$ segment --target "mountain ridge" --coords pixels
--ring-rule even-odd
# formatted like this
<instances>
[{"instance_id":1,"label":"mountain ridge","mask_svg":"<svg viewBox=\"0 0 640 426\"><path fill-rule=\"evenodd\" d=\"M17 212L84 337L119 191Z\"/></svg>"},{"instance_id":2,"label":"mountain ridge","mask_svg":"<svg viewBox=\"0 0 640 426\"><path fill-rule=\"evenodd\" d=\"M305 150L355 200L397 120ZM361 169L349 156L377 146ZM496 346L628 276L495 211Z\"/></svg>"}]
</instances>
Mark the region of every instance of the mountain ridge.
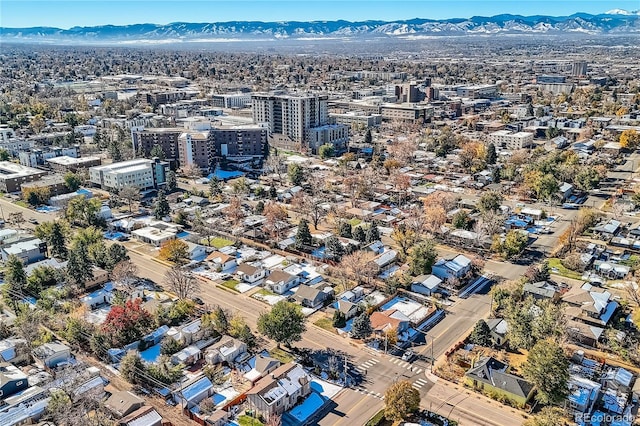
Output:
<instances>
[{"instance_id":1,"label":"mountain ridge","mask_svg":"<svg viewBox=\"0 0 640 426\"><path fill-rule=\"evenodd\" d=\"M442 36L513 34L557 34L568 33L603 34L640 34L640 13L618 10L612 10L605 14L594 15L583 13L576 13L569 16L556 16L538 15L530 16L503 14L488 17L476 16L469 18L430 19L426 18L387 21L381 20L350 21L342 20L290 21L268 22L259 21L191 22L175 22L167 24L144 23L125 25L77 26L67 29L44 26L21 28L0 27L0 37L3 41L28 42L132 42L139 40L160 42L168 40L179 42L224 39L303 39L307 37L329 38L334 37L401 37L421 35Z\"/></svg>"}]
</instances>

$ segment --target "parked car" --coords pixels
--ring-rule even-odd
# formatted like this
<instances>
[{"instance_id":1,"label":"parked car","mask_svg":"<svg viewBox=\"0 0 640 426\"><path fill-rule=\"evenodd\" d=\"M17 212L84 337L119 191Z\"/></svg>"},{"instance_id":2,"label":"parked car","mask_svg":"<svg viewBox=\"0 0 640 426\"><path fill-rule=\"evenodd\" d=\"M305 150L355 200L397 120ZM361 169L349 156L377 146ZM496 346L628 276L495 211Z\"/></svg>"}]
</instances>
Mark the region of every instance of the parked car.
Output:
<instances>
[{"instance_id":1,"label":"parked car","mask_svg":"<svg viewBox=\"0 0 640 426\"><path fill-rule=\"evenodd\" d=\"M203 300L202 299L198 297L194 297L193 300L197 305L201 305L201 306L205 304Z\"/></svg>"},{"instance_id":2,"label":"parked car","mask_svg":"<svg viewBox=\"0 0 640 426\"><path fill-rule=\"evenodd\" d=\"M29 222L33 224L38 224L38 220L34 218L30 218L29 220L28 218L28 222Z\"/></svg>"}]
</instances>

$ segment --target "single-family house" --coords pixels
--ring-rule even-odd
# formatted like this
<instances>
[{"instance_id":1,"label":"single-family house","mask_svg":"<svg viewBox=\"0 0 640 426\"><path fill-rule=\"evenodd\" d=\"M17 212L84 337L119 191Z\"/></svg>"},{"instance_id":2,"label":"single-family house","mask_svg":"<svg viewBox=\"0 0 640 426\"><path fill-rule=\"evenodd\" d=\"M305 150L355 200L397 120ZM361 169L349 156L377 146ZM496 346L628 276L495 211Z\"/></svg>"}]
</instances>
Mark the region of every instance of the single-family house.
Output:
<instances>
[{"instance_id":1,"label":"single-family house","mask_svg":"<svg viewBox=\"0 0 640 426\"><path fill-rule=\"evenodd\" d=\"M570 376L568 383L569 390L569 394L567 398L569 402L568 409L575 414L589 414L593 409L594 405L598 398L601 388L601 384L586 378L575 374Z\"/></svg>"},{"instance_id":2,"label":"single-family house","mask_svg":"<svg viewBox=\"0 0 640 426\"><path fill-rule=\"evenodd\" d=\"M215 251L211 253L206 257L206 261L213 263L215 267L221 268L219 269L225 271L234 268L237 264L236 257L228 254L223 253L219 251Z\"/></svg>"},{"instance_id":3,"label":"single-family house","mask_svg":"<svg viewBox=\"0 0 640 426\"><path fill-rule=\"evenodd\" d=\"M294 363L288 363L279 367L268 376L264 377L257 382L253 388L248 391L246 395L251 407L260 415L268 421L273 415L281 415L292 408L303 398L310 394L311 390L310 385L311 379L307 372L300 366Z\"/></svg>"},{"instance_id":4,"label":"single-family house","mask_svg":"<svg viewBox=\"0 0 640 426\"><path fill-rule=\"evenodd\" d=\"M471 259L461 254L449 260L441 259L435 263L432 268L432 274L441 279L442 280L446 280L452 278L462 278L471 270L472 264Z\"/></svg>"},{"instance_id":5,"label":"single-family house","mask_svg":"<svg viewBox=\"0 0 640 426\"><path fill-rule=\"evenodd\" d=\"M598 234L604 240L609 240L615 236L620 230L623 224L619 221L614 219L610 219L609 221L593 228L594 233Z\"/></svg>"},{"instance_id":6,"label":"single-family house","mask_svg":"<svg viewBox=\"0 0 640 426\"><path fill-rule=\"evenodd\" d=\"M175 365L181 364L187 366L195 364L198 360L202 359L202 351L198 347L194 345L190 345L172 355L171 358L171 362Z\"/></svg>"},{"instance_id":7,"label":"single-family house","mask_svg":"<svg viewBox=\"0 0 640 426\"><path fill-rule=\"evenodd\" d=\"M595 347L602 336L604 332L604 328L599 327L575 320L568 319L565 327L568 335L571 339L587 346Z\"/></svg>"},{"instance_id":8,"label":"single-family house","mask_svg":"<svg viewBox=\"0 0 640 426\"><path fill-rule=\"evenodd\" d=\"M153 221L148 226L134 230L131 233L135 238L141 241L152 245L156 247L160 247L167 242L176 238L178 233L181 231L181 227L175 224L171 224L161 221Z\"/></svg>"},{"instance_id":9,"label":"single-family house","mask_svg":"<svg viewBox=\"0 0 640 426\"><path fill-rule=\"evenodd\" d=\"M232 417L232 413L228 411L222 409L218 409L212 413L204 416L200 415L198 416L204 420L204 424L208 426L225 426L229 425Z\"/></svg>"},{"instance_id":10,"label":"single-family house","mask_svg":"<svg viewBox=\"0 0 640 426\"><path fill-rule=\"evenodd\" d=\"M346 300L354 303L360 301L364 296L364 288L360 286L357 286L352 289L344 292L337 296L337 299L342 300Z\"/></svg>"},{"instance_id":11,"label":"single-family house","mask_svg":"<svg viewBox=\"0 0 640 426\"><path fill-rule=\"evenodd\" d=\"M24 339L14 337L10 337L0 341L0 363L5 362L10 362L15 365L26 364L32 359L27 345L27 341Z\"/></svg>"},{"instance_id":12,"label":"single-family house","mask_svg":"<svg viewBox=\"0 0 640 426\"><path fill-rule=\"evenodd\" d=\"M337 305L337 309L345 315L345 319L348 320L355 317L355 316L359 315L360 311L360 306L357 304L347 300L342 299L338 299L335 303Z\"/></svg>"},{"instance_id":13,"label":"single-family house","mask_svg":"<svg viewBox=\"0 0 640 426\"><path fill-rule=\"evenodd\" d=\"M74 403L84 397L91 397L97 400L101 400L105 394L104 385L104 381L102 377L98 375L90 379L83 382L78 386L71 392L71 398Z\"/></svg>"},{"instance_id":14,"label":"single-family house","mask_svg":"<svg viewBox=\"0 0 640 426\"><path fill-rule=\"evenodd\" d=\"M266 277L266 270L260 266L255 266L249 263L241 263L237 268L235 272L238 277L244 282L251 284L258 283Z\"/></svg>"},{"instance_id":15,"label":"single-family house","mask_svg":"<svg viewBox=\"0 0 640 426\"><path fill-rule=\"evenodd\" d=\"M475 389L479 389L497 394L509 400L519 407L524 407L533 395L534 386L524 379L508 373L509 366L492 357L483 357L465 373L465 383Z\"/></svg>"},{"instance_id":16,"label":"single-family house","mask_svg":"<svg viewBox=\"0 0 640 426\"><path fill-rule=\"evenodd\" d=\"M57 342L49 342L38 347L33 350L33 355L37 365L49 368L54 368L59 364L68 361L71 357L71 349L67 346Z\"/></svg>"},{"instance_id":17,"label":"single-family house","mask_svg":"<svg viewBox=\"0 0 640 426\"><path fill-rule=\"evenodd\" d=\"M299 283L299 277L280 270L275 270L265 279L264 283L264 287L273 292L278 294L282 294L288 291Z\"/></svg>"},{"instance_id":18,"label":"single-family house","mask_svg":"<svg viewBox=\"0 0 640 426\"><path fill-rule=\"evenodd\" d=\"M396 260L398 253L396 250L387 250L380 254L375 257L372 261L374 263L381 269L383 269L394 263Z\"/></svg>"},{"instance_id":19,"label":"single-family house","mask_svg":"<svg viewBox=\"0 0 640 426\"><path fill-rule=\"evenodd\" d=\"M310 286L305 284L301 284L298 288L294 296L293 296L295 300L303 306L309 308L315 309L321 307L327 299L331 298L331 292L320 288Z\"/></svg>"},{"instance_id":20,"label":"single-family house","mask_svg":"<svg viewBox=\"0 0 640 426\"><path fill-rule=\"evenodd\" d=\"M110 396L105 402L105 406L109 412L110 412L117 418L122 418L137 410L144 405L144 400L136 395L128 391L117 391Z\"/></svg>"},{"instance_id":21,"label":"single-family house","mask_svg":"<svg viewBox=\"0 0 640 426\"><path fill-rule=\"evenodd\" d=\"M21 370L9 363L0 363L0 399L3 400L9 396L13 395L25 389L29 386L28 380L28 376L21 371Z\"/></svg>"},{"instance_id":22,"label":"single-family house","mask_svg":"<svg viewBox=\"0 0 640 426\"><path fill-rule=\"evenodd\" d=\"M562 296L561 300L568 305L566 312L569 317L589 324L601 327L607 325L618 307L618 303L611 299L612 296L610 292L601 288L595 287L588 283L586 283L581 286L575 286Z\"/></svg>"},{"instance_id":23,"label":"single-family house","mask_svg":"<svg viewBox=\"0 0 640 426\"><path fill-rule=\"evenodd\" d=\"M37 238L20 241L5 245L0 250L1 259L6 262L11 255L15 255L24 262L23 263L28 264L43 260L47 251L47 246L45 242Z\"/></svg>"},{"instance_id":24,"label":"single-family house","mask_svg":"<svg viewBox=\"0 0 640 426\"><path fill-rule=\"evenodd\" d=\"M186 241L187 246L188 258L193 261L201 261L205 259L207 255L205 246Z\"/></svg>"},{"instance_id":25,"label":"single-family house","mask_svg":"<svg viewBox=\"0 0 640 426\"><path fill-rule=\"evenodd\" d=\"M180 404L184 404L188 410L198 405L201 401L210 396L213 392L213 384L206 376L202 376L189 381L186 383L181 385L181 387L174 392L174 399Z\"/></svg>"},{"instance_id":26,"label":"single-family house","mask_svg":"<svg viewBox=\"0 0 640 426\"><path fill-rule=\"evenodd\" d=\"M421 275L413 279L411 285L411 291L417 293L425 295L430 296L438 290L440 285L442 284L442 280L434 275L430 274L428 275Z\"/></svg>"},{"instance_id":27,"label":"single-family house","mask_svg":"<svg viewBox=\"0 0 640 426\"><path fill-rule=\"evenodd\" d=\"M563 202L569 198L572 194L574 189L573 185L567 182L563 182L559 187L558 192L558 196L562 202Z\"/></svg>"},{"instance_id":28,"label":"single-family house","mask_svg":"<svg viewBox=\"0 0 640 426\"><path fill-rule=\"evenodd\" d=\"M548 299L556 302L560 294L556 285L548 281L539 281L541 282L529 283L524 284L523 289L523 293L525 297L529 296L537 300L546 300Z\"/></svg>"},{"instance_id":29,"label":"single-family house","mask_svg":"<svg viewBox=\"0 0 640 426\"><path fill-rule=\"evenodd\" d=\"M154 407L150 406L143 406L123 418L119 422L119 426L160 426L163 424L161 415L156 411Z\"/></svg>"},{"instance_id":30,"label":"single-family house","mask_svg":"<svg viewBox=\"0 0 640 426\"><path fill-rule=\"evenodd\" d=\"M248 361L248 363L250 370L245 373L243 377L253 383L254 383L261 378L266 376L275 370L281 365L280 361L274 358L260 354L259 354L254 357Z\"/></svg>"},{"instance_id":31,"label":"single-family house","mask_svg":"<svg viewBox=\"0 0 640 426\"><path fill-rule=\"evenodd\" d=\"M400 311L392 309L380 312L380 311L373 312L370 317L371 326L373 331L378 334L383 334L389 330L395 330L398 335L399 335L406 331L410 326L410 319Z\"/></svg>"},{"instance_id":32,"label":"single-family house","mask_svg":"<svg viewBox=\"0 0 640 426\"><path fill-rule=\"evenodd\" d=\"M102 285L109 281L109 273L105 269L92 265L91 268L92 275L84 284L84 289L92 289Z\"/></svg>"},{"instance_id":33,"label":"single-family house","mask_svg":"<svg viewBox=\"0 0 640 426\"><path fill-rule=\"evenodd\" d=\"M606 389L612 389L619 390L626 393L630 392L634 377L633 373L621 367L611 367L602 375L601 380L602 387Z\"/></svg>"},{"instance_id":34,"label":"single-family house","mask_svg":"<svg viewBox=\"0 0 640 426\"><path fill-rule=\"evenodd\" d=\"M247 351L247 347L245 343L239 340L229 336L222 336L220 340L212 345L206 350L204 358L210 364L217 364L223 362L230 364Z\"/></svg>"},{"instance_id":35,"label":"single-family house","mask_svg":"<svg viewBox=\"0 0 640 426\"><path fill-rule=\"evenodd\" d=\"M508 324L506 320L499 318L493 318L486 321L490 331L491 338L495 345L500 346L504 345L506 341L506 336L508 328Z\"/></svg>"}]
</instances>

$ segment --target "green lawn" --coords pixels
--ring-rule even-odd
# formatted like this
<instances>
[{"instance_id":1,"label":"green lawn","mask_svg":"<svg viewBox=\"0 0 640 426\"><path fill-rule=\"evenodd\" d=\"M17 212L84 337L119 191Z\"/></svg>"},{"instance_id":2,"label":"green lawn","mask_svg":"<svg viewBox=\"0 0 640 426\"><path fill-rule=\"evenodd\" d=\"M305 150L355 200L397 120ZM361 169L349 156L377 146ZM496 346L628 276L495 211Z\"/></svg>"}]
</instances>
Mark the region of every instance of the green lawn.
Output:
<instances>
[{"instance_id":1,"label":"green lawn","mask_svg":"<svg viewBox=\"0 0 640 426\"><path fill-rule=\"evenodd\" d=\"M18 200L13 203L21 207L28 208L29 208L28 204L25 202L21 200Z\"/></svg>"},{"instance_id":2,"label":"green lawn","mask_svg":"<svg viewBox=\"0 0 640 426\"><path fill-rule=\"evenodd\" d=\"M275 296L276 294L267 289L266 289L263 288L258 291L255 293L264 296Z\"/></svg>"},{"instance_id":3,"label":"green lawn","mask_svg":"<svg viewBox=\"0 0 640 426\"><path fill-rule=\"evenodd\" d=\"M264 423L261 422L257 419L255 419L247 415L242 415L238 417L237 421L240 426L264 426Z\"/></svg>"},{"instance_id":4,"label":"green lawn","mask_svg":"<svg viewBox=\"0 0 640 426\"><path fill-rule=\"evenodd\" d=\"M210 238L211 243L211 247L214 247L218 249L228 246L233 244L233 241L223 238L220 237ZM201 244L206 245L210 245L208 244L208 240L209 239L205 238L201 240Z\"/></svg>"},{"instance_id":5,"label":"green lawn","mask_svg":"<svg viewBox=\"0 0 640 426\"><path fill-rule=\"evenodd\" d=\"M581 280L582 274L578 272L573 271L563 266L559 258L549 258L548 261L548 265L551 273L563 276L572 279Z\"/></svg>"},{"instance_id":6,"label":"green lawn","mask_svg":"<svg viewBox=\"0 0 640 426\"><path fill-rule=\"evenodd\" d=\"M332 324L332 319L331 319L327 317L323 317L314 322L314 326L315 325L326 330L333 332L335 332L335 329Z\"/></svg>"},{"instance_id":7,"label":"green lawn","mask_svg":"<svg viewBox=\"0 0 640 426\"><path fill-rule=\"evenodd\" d=\"M229 279L227 280L222 282L221 284L222 286L234 291L234 292L238 292L235 287L238 283L239 285L239 281L233 279Z\"/></svg>"},{"instance_id":8,"label":"green lawn","mask_svg":"<svg viewBox=\"0 0 640 426\"><path fill-rule=\"evenodd\" d=\"M352 227L354 227L358 225L363 222L359 219L357 218L353 218L349 220L349 224L350 223Z\"/></svg>"},{"instance_id":9,"label":"green lawn","mask_svg":"<svg viewBox=\"0 0 640 426\"><path fill-rule=\"evenodd\" d=\"M294 360L294 357L290 354L282 349L280 349L276 347L272 348L274 349L269 350L269 355L284 364L288 363Z\"/></svg>"}]
</instances>

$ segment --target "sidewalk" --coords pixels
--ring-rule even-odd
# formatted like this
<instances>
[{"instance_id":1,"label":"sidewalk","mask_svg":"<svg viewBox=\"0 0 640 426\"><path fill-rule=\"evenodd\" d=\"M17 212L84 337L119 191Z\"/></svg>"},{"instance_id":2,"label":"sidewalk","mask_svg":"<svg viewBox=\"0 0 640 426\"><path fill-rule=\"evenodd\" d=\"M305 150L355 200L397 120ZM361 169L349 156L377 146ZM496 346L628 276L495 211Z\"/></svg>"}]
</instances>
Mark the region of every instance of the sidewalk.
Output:
<instances>
[{"instance_id":1,"label":"sidewalk","mask_svg":"<svg viewBox=\"0 0 640 426\"><path fill-rule=\"evenodd\" d=\"M423 408L456 421L461 425L516 426L521 425L527 417L526 414L516 409L502 404L474 391L435 376L427 370L424 376L434 384L423 400Z\"/></svg>"}]
</instances>

